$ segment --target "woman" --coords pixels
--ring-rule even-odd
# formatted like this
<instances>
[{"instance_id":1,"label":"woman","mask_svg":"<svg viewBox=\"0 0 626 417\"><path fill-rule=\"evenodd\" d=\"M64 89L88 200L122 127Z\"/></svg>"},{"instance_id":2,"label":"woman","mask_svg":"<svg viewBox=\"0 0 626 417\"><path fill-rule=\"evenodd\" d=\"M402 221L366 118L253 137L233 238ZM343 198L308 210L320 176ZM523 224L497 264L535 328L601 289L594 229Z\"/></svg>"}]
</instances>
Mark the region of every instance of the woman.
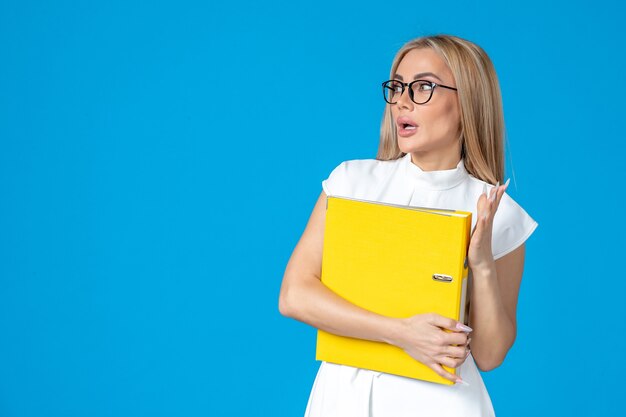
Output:
<instances>
[{"instance_id":1,"label":"woman","mask_svg":"<svg viewBox=\"0 0 626 417\"><path fill-rule=\"evenodd\" d=\"M393 417L412 416L493 416L494 410L478 369L488 371L500 365L514 342L516 334L516 307L524 263L525 241L538 225L506 192L508 182L502 186L504 172L504 122L499 84L491 61L479 46L455 36L439 35L418 38L407 43L398 52L393 62L389 81L382 84L386 103L377 158L345 161L335 168L327 179L304 232L287 265L280 293L279 308L282 314L335 334L393 344L456 385L446 385L325 362L321 363L305 412L306 417L353 416ZM435 314L423 314L405 318L387 317L359 308L331 291L320 282L326 199L329 195L341 196L415 206L446 208L472 212L472 233L468 253L470 272L470 302L469 327L455 320ZM447 372L442 365L457 369L457 375Z\"/></svg>"}]
</instances>

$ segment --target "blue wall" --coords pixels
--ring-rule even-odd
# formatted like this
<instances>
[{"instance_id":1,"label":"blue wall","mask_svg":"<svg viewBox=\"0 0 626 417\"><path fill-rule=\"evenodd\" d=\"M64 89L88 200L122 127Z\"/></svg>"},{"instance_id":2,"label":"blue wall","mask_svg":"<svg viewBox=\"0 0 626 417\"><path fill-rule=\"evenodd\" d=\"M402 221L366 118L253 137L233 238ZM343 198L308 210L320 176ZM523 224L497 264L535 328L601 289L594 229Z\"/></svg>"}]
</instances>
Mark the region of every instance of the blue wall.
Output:
<instances>
[{"instance_id":1,"label":"blue wall","mask_svg":"<svg viewBox=\"0 0 626 417\"><path fill-rule=\"evenodd\" d=\"M625 76L623 6L616 1L505 4L497 1L429 3L337 2L237 2L39 2L6 0L0 3L0 416L302 416L319 363L315 361L315 328L278 314L278 294L284 269L321 189L321 182L342 160L375 157L383 102L379 89L397 49L408 39L424 34L451 33L479 43L492 58L501 81L508 135L507 176L514 177L508 191L541 225L527 243L527 260L518 309L518 339L502 367L483 375L499 416L615 415L623 385L625 317L623 266L623 189Z\"/></svg>"}]
</instances>

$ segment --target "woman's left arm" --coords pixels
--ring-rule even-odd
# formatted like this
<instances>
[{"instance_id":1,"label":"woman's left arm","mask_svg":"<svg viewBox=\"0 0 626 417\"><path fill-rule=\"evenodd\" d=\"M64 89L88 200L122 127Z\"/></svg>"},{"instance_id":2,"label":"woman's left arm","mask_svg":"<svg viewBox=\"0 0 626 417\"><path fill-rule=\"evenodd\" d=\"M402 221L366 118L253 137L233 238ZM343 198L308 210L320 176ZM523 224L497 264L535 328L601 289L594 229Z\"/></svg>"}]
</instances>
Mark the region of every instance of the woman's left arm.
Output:
<instances>
[{"instance_id":1,"label":"woman's left arm","mask_svg":"<svg viewBox=\"0 0 626 417\"><path fill-rule=\"evenodd\" d=\"M471 293L470 316L470 326L473 330L471 337L470 348L477 365L483 371L489 371L499 366L514 343L516 336L516 310L519 290L523 271L525 251L525 244L522 245L510 253L495 261L491 266L472 270L473 277Z\"/></svg>"},{"instance_id":2,"label":"woman's left arm","mask_svg":"<svg viewBox=\"0 0 626 417\"><path fill-rule=\"evenodd\" d=\"M516 312L518 296L523 270L525 254L525 245L523 244L510 253L497 260L493 259L491 244L493 220L500 201L508 185L508 181L506 185L493 188L491 194L488 198L485 191L478 200L478 219L470 243L468 254L468 262L473 275L470 297L470 319L469 324L473 329L471 337L470 348L477 365L483 371L492 370L501 364L516 338Z\"/></svg>"}]
</instances>

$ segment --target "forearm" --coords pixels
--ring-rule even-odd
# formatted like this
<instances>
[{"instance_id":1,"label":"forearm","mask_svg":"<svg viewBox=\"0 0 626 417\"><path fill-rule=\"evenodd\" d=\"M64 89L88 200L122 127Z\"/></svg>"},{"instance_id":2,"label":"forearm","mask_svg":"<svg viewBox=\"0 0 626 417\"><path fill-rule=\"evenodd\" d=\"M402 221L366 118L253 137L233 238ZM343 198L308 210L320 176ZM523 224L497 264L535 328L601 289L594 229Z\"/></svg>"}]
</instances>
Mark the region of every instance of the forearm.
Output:
<instances>
[{"instance_id":1,"label":"forearm","mask_svg":"<svg viewBox=\"0 0 626 417\"><path fill-rule=\"evenodd\" d=\"M332 291L316 278L301 283L287 290L285 296L285 305L283 314L322 330L338 335L394 344L396 339L396 335L401 331L401 324L399 319L380 315L357 306L349 302Z\"/></svg>"},{"instance_id":2,"label":"forearm","mask_svg":"<svg viewBox=\"0 0 626 417\"><path fill-rule=\"evenodd\" d=\"M515 340L515 325L507 314L503 304L498 281L495 263L488 267L472 271L473 277L472 282L470 316L470 325L473 329L470 346L472 354L480 369L484 371L493 369L500 365Z\"/></svg>"}]
</instances>

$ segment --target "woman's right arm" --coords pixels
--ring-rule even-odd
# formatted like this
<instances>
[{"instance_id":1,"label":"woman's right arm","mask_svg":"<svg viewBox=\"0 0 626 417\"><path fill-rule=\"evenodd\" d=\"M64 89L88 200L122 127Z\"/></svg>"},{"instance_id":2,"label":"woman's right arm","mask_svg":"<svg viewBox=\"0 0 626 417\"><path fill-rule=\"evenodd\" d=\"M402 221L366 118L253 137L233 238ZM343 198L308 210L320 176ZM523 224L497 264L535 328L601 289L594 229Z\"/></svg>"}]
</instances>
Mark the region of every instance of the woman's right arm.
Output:
<instances>
[{"instance_id":1,"label":"woman's right arm","mask_svg":"<svg viewBox=\"0 0 626 417\"><path fill-rule=\"evenodd\" d=\"M321 282L321 272L326 204L326 194L322 191L316 203L307 225L288 262L283 279L279 299L279 312L285 316L290 317L319 329L338 335L388 343L400 347L417 360L429 366L439 374L455 382L460 378L444 370L440 364L452 367L458 367L466 358L467 333L461 331L456 321L436 314L427 314L417 315L407 318L394 318L381 315L354 305L332 291ZM446 333L442 328L452 330Z\"/></svg>"},{"instance_id":2,"label":"woman's right arm","mask_svg":"<svg viewBox=\"0 0 626 417\"><path fill-rule=\"evenodd\" d=\"M400 329L398 320L368 311L349 302L332 291L321 282L321 271L326 205L326 194L322 191L316 203L307 225L288 262L283 279L279 299L279 309L281 314L306 323L316 328L339 335L389 343L392 343Z\"/></svg>"}]
</instances>

